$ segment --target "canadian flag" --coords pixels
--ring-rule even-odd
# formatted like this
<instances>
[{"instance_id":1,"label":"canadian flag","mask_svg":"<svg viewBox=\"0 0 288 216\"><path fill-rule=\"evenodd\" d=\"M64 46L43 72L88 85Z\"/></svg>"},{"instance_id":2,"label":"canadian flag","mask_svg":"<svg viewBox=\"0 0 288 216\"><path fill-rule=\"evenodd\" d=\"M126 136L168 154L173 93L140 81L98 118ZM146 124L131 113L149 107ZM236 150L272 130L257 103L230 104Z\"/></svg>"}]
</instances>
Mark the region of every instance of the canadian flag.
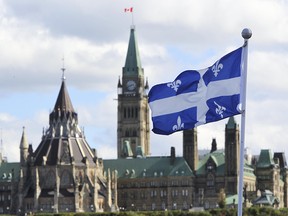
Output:
<instances>
[{"instance_id":1,"label":"canadian flag","mask_svg":"<svg viewBox=\"0 0 288 216\"><path fill-rule=\"evenodd\" d=\"M133 7L129 8L125 8L124 11L125 12L133 12Z\"/></svg>"}]
</instances>

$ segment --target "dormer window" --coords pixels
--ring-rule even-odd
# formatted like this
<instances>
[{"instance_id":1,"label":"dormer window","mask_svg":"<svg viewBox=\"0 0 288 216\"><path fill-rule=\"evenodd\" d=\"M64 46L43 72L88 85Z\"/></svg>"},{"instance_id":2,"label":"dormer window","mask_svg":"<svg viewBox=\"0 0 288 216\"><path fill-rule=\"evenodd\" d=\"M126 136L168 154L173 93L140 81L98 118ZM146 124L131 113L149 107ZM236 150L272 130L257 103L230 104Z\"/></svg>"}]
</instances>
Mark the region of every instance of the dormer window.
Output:
<instances>
[{"instance_id":1,"label":"dormer window","mask_svg":"<svg viewBox=\"0 0 288 216\"><path fill-rule=\"evenodd\" d=\"M207 163L206 168L208 172L211 172L215 170L215 165L213 160L209 160Z\"/></svg>"}]
</instances>

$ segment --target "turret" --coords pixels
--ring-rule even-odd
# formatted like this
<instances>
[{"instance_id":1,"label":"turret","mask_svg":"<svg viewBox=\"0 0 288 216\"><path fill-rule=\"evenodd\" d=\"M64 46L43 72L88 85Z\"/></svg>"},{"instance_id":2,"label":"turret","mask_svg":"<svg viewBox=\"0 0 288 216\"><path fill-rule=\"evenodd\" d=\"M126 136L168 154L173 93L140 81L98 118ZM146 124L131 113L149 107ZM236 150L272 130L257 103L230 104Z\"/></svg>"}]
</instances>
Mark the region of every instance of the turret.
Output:
<instances>
[{"instance_id":1,"label":"turret","mask_svg":"<svg viewBox=\"0 0 288 216\"><path fill-rule=\"evenodd\" d=\"M239 153L240 146L239 135L239 126L235 121L234 117L230 117L227 124L226 123L225 134L225 174L226 178L225 187L225 192L228 194L233 194L237 193L237 186L239 167L239 160L240 162Z\"/></svg>"},{"instance_id":2,"label":"turret","mask_svg":"<svg viewBox=\"0 0 288 216\"><path fill-rule=\"evenodd\" d=\"M28 142L26 137L25 128L24 126L23 129L22 136L21 138L20 145L19 149L20 147L20 162L21 166L25 166L27 165L28 155L28 146L29 148Z\"/></svg>"},{"instance_id":3,"label":"turret","mask_svg":"<svg viewBox=\"0 0 288 216\"><path fill-rule=\"evenodd\" d=\"M198 164L198 149L197 132L197 128L192 128L194 129L184 130L183 133L183 156L186 161L190 167L193 171L196 171Z\"/></svg>"}]
</instances>

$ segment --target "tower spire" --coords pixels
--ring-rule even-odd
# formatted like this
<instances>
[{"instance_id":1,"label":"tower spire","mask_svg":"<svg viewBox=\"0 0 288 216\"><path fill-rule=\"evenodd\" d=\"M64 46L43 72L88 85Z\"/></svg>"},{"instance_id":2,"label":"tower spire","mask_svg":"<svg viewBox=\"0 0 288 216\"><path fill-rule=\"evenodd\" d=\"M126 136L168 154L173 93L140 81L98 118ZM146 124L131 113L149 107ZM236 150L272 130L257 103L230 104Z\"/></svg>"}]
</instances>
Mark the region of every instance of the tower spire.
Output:
<instances>
[{"instance_id":1,"label":"tower spire","mask_svg":"<svg viewBox=\"0 0 288 216\"><path fill-rule=\"evenodd\" d=\"M117 136L118 158L122 158L127 156L125 150L129 149L131 153L129 155L137 157L140 149L144 156L150 155L150 134L148 98L145 92L149 87L147 82L145 86L144 70L141 65L140 57L135 32L135 27L131 26L128 48L126 58L125 65L122 69L122 84L120 78L118 82L118 125ZM126 143L130 144L128 147Z\"/></svg>"},{"instance_id":2,"label":"tower spire","mask_svg":"<svg viewBox=\"0 0 288 216\"><path fill-rule=\"evenodd\" d=\"M65 60L63 55L62 60L62 69L61 67L62 73L62 79L61 77L62 81L65 81L66 77L65 76L65 69L66 71L65 66Z\"/></svg>"},{"instance_id":3,"label":"tower spire","mask_svg":"<svg viewBox=\"0 0 288 216\"><path fill-rule=\"evenodd\" d=\"M135 26L131 26L130 31L130 35L127 53L126 58L125 65L123 68L123 74L126 74L132 76L139 76L137 75L143 76L144 74L143 67L142 69L141 63L139 51L136 37L135 32Z\"/></svg>"},{"instance_id":4,"label":"tower spire","mask_svg":"<svg viewBox=\"0 0 288 216\"><path fill-rule=\"evenodd\" d=\"M25 166L27 161L28 155L28 147L29 147L25 131L25 127L23 125L23 129L20 143L20 164L23 166Z\"/></svg>"}]
</instances>

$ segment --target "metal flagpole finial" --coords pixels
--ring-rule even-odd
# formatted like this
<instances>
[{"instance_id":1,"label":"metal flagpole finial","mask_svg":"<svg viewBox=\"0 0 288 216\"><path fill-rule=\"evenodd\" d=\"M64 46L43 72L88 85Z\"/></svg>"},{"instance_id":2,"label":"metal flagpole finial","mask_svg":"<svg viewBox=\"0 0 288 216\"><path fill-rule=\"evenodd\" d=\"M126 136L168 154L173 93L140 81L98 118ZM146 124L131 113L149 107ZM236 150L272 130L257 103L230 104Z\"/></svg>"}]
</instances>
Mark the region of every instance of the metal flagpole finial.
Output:
<instances>
[{"instance_id":1,"label":"metal flagpole finial","mask_svg":"<svg viewBox=\"0 0 288 216\"><path fill-rule=\"evenodd\" d=\"M252 33L251 29L247 28L244 28L242 31L242 37L247 40L251 38L252 34Z\"/></svg>"},{"instance_id":2,"label":"metal flagpole finial","mask_svg":"<svg viewBox=\"0 0 288 216\"><path fill-rule=\"evenodd\" d=\"M65 75L65 69L64 60L64 56L62 59L62 63L63 65L61 69L62 71L62 78L61 78L63 82L66 78Z\"/></svg>"}]
</instances>

